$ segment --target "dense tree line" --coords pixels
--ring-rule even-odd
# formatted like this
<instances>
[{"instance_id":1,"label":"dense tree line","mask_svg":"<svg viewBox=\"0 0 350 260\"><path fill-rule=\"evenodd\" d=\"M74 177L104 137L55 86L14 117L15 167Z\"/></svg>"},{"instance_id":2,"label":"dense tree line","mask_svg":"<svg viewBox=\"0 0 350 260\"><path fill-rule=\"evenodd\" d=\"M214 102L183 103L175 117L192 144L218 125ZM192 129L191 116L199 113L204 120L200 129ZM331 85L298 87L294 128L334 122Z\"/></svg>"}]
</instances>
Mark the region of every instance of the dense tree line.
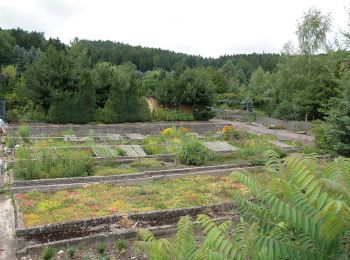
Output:
<instances>
[{"instance_id":1,"label":"dense tree line","mask_svg":"<svg viewBox=\"0 0 350 260\"><path fill-rule=\"evenodd\" d=\"M237 83L246 84L254 70L260 66L269 71L275 69L280 58L279 54L260 54L224 56L217 59L191 55L153 48L147 48L108 41L93 41L74 39L68 46L57 39L51 38L46 40L43 33L37 32L29 32L19 29L0 30L0 39L1 43L0 56L1 75L0 80L2 96L7 99L9 111L8 116L10 121L45 121L61 123L69 122L78 123L97 121L106 123L145 120L149 120L150 116L145 101L142 96L150 95L158 97L163 104L171 106L187 105L193 107L195 118L201 120L211 118L210 106L212 105L215 92L222 93L229 91L231 77L238 78Z\"/></svg>"},{"instance_id":2,"label":"dense tree line","mask_svg":"<svg viewBox=\"0 0 350 260\"><path fill-rule=\"evenodd\" d=\"M326 37L331 25L330 17L322 14L319 10L312 8L306 12L298 24L297 31L299 42L299 48L286 44L280 54L255 54L226 55L215 59L191 55L153 48L148 48L107 41L94 41L74 39L68 46L57 39L45 39L44 34L37 32L28 32L21 29L0 30L0 78L1 94L7 101L9 110L8 119L14 121L36 121L84 123L94 121L107 123L150 120L150 114L144 96L154 96L164 105L174 107L183 105L192 107L195 119L204 120L212 116L210 109L213 105L224 104L234 108L256 109L270 116L290 120L325 120L337 127L328 127L328 145L332 137L338 136L338 150L348 142L348 116L346 98L350 68L350 58L347 45L328 45ZM344 43L349 43L349 33L342 32ZM347 129L343 134L339 129Z\"/></svg>"}]
</instances>

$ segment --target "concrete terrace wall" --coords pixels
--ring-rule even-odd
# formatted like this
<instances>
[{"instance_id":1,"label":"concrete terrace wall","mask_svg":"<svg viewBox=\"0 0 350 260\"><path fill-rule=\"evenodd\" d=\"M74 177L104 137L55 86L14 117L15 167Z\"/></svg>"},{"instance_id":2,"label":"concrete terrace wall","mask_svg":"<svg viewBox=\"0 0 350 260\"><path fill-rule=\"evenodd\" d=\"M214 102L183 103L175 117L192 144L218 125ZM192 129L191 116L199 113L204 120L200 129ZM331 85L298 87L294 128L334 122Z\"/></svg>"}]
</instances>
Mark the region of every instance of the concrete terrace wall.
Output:
<instances>
[{"instance_id":1,"label":"concrete terrace wall","mask_svg":"<svg viewBox=\"0 0 350 260\"><path fill-rule=\"evenodd\" d=\"M50 135L53 136L62 135L66 130L71 129L73 130L75 135L80 136L87 136L90 130L93 130L95 135L117 134L132 133L139 133L145 135L153 135L158 133L165 128L174 126L179 127L185 127L190 129L190 131L199 133L200 134L210 133L214 133L218 131L224 127L224 124L218 124L210 122L148 122L146 123L134 123L112 124L108 125L102 124L95 125L91 124L78 125L72 124L28 124L31 128L31 132L32 136L46 136ZM9 125L7 129L7 135L14 135L17 131L19 125Z\"/></svg>"},{"instance_id":2,"label":"concrete terrace wall","mask_svg":"<svg viewBox=\"0 0 350 260\"><path fill-rule=\"evenodd\" d=\"M257 116L256 118L256 122L259 124L266 126L274 125L290 131L308 131L310 130L312 125L310 122L300 121L291 121L281 120L273 118L262 116Z\"/></svg>"},{"instance_id":3,"label":"concrete terrace wall","mask_svg":"<svg viewBox=\"0 0 350 260\"><path fill-rule=\"evenodd\" d=\"M214 110L217 118L228 120L241 121L245 122L249 121L253 121L257 123L268 127L274 125L287 130L292 131L309 131L312 125L310 122L300 121L286 120L282 120L265 116L254 115L254 113L248 111L240 110L235 110L215 108Z\"/></svg>"},{"instance_id":4,"label":"concrete terrace wall","mask_svg":"<svg viewBox=\"0 0 350 260\"><path fill-rule=\"evenodd\" d=\"M159 224L176 224L181 216L189 215L193 217L201 213L210 214L217 214L226 212L230 212L231 215L237 215L238 213L233 203L229 202L225 203L213 204L212 205L184 208L155 211L140 213L118 214L102 217L73 221L38 226L30 228L20 228L16 229L16 234L19 244L23 244L24 241L34 241L37 243L41 243L85 236L112 231L118 227L121 220L126 217L134 222L145 222L152 226L159 226Z\"/></svg>"}]
</instances>

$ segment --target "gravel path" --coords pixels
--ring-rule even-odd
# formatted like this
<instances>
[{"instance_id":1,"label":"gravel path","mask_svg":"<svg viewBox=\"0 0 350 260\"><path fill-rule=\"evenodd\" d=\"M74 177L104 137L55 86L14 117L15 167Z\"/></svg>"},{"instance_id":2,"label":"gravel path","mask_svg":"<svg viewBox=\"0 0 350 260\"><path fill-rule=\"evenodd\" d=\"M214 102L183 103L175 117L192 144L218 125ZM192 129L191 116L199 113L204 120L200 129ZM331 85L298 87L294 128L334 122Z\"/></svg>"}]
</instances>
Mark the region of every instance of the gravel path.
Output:
<instances>
[{"instance_id":1,"label":"gravel path","mask_svg":"<svg viewBox=\"0 0 350 260\"><path fill-rule=\"evenodd\" d=\"M15 254L16 246L14 237L15 233L15 221L14 212L12 204L11 199L8 195L4 194L0 194L0 260L15 260L16 258Z\"/></svg>"},{"instance_id":2,"label":"gravel path","mask_svg":"<svg viewBox=\"0 0 350 260\"><path fill-rule=\"evenodd\" d=\"M291 140L300 141L308 143L312 143L314 141L314 137L312 135L304 134L299 134L292 132L284 130L274 129L268 129L268 128L264 126L260 126L252 125L251 124L242 122L225 120L217 119L212 119L211 122L216 123L232 125L240 129L245 130L252 133L259 134L270 134L275 136L279 139L286 140Z\"/></svg>"}]
</instances>

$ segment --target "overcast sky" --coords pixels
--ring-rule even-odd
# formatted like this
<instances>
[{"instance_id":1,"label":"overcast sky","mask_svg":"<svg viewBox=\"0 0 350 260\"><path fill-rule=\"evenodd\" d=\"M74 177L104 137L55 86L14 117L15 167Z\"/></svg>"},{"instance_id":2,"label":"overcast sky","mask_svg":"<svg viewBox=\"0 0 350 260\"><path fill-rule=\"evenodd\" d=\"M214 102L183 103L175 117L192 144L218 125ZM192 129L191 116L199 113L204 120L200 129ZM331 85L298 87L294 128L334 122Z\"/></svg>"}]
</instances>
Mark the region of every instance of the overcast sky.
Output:
<instances>
[{"instance_id":1,"label":"overcast sky","mask_svg":"<svg viewBox=\"0 0 350 260\"><path fill-rule=\"evenodd\" d=\"M295 34L297 21L307 9L314 6L319 8L324 13L330 13L333 20L333 31L338 31L340 27L345 28L347 21L346 7L350 6L350 0L215 0L209 1L191 0L59 0L0 0L0 28L13 28L20 27L27 30L44 31L46 37L58 37L67 43L75 37L94 40L99 39L117 41L135 45L161 48L209 57L217 57L225 54L263 52L279 52L286 41L291 40L296 42Z\"/></svg>"}]
</instances>

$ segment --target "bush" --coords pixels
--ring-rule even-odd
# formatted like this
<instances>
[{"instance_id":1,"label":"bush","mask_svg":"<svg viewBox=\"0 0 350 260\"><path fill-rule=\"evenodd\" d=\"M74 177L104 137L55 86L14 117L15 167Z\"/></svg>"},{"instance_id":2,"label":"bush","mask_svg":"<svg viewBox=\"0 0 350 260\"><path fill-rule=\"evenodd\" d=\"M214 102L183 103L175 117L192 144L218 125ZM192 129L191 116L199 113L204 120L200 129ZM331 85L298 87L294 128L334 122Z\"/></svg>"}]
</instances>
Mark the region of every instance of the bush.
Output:
<instances>
[{"instance_id":1,"label":"bush","mask_svg":"<svg viewBox=\"0 0 350 260\"><path fill-rule=\"evenodd\" d=\"M105 243L104 245L101 241L99 244L98 242L97 249L97 250L100 255L104 255L105 251Z\"/></svg>"},{"instance_id":2,"label":"bush","mask_svg":"<svg viewBox=\"0 0 350 260\"><path fill-rule=\"evenodd\" d=\"M328 148L328 143L327 134L328 128L327 124L321 121L315 121L312 126L312 128L311 130L315 137L315 147L321 150L327 150Z\"/></svg>"},{"instance_id":3,"label":"bush","mask_svg":"<svg viewBox=\"0 0 350 260\"><path fill-rule=\"evenodd\" d=\"M193 137L187 137L182 140L184 141L183 142L180 150L178 153L178 157L181 163L189 165L200 165L205 164L205 163L214 159L214 153L213 153L201 144L201 142Z\"/></svg>"},{"instance_id":4,"label":"bush","mask_svg":"<svg viewBox=\"0 0 350 260\"><path fill-rule=\"evenodd\" d=\"M139 99L138 110L137 117L135 121L139 121L143 122L150 121L152 117L147 100L145 98L141 98Z\"/></svg>"},{"instance_id":5,"label":"bush","mask_svg":"<svg viewBox=\"0 0 350 260\"><path fill-rule=\"evenodd\" d=\"M20 127L19 125L18 132L19 136L22 138L27 138L31 136L31 128L27 125L21 125Z\"/></svg>"},{"instance_id":6,"label":"bush","mask_svg":"<svg viewBox=\"0 0 350 260\"><path fill-rule=\"evenodd\" d=\"M46 246L43 250L42 256L44 260L49 260L53 258L55 254L55 250L52 247Z\"/></svg>"},{"instance_id":7,"label":"bush","mask_svg":"<svg viewBox=\"0 0 350 260\"><path fill-rule=\"evenodd\" d=\"M182 111L178 109L161 108L153 112L152 116L152 120L157 121L193 121L194 119L193 115Z\"/></svg>"},{"instance_id":8,"label":"bush","mask_svg":"<svg viewBox=\"0 0 350 260\"><path fill-rule=\"evenodd\" d=\"M212 108L208 107L198 107L200 108L195 108L193 111L194 120L201 121L207 121L215 116L215 112L210 109Z\"/></svg>"},{"instance_id":9,"label":"bush","mask_svg":"<svg viewBox=\"0 0 350 260\"><path fill-rule=\"evenodd\" d=\"M35 155L32 150L24 147L21 147L16 150L16 159L20 160L16 164L14 169L15 175L18 178L27 180L52 178L75 177L88 176L92 174L93 163L89 152L66 149L57 149L55 154L50 154L51 148L39 150Z\"/></svg>"},{"instance_id":10,"label":"bush","mask_svg":"<svg viewBox=\"0 0 350 260\"><path fill-rule=\"evenodd\" d=\"M119 238L116 242L116 249L118 253L120 253L124 252L127 248L127 241L120 239Z\"/></svg>"},{"instance_id":11,"label":"bush","mask_svg":"<svg viewBox=\"0 0 350 260\"><path fill-rule=\"evenodd\" d=\"M103 108L97 108L95 112L94 121L107 124L116 123L118 120L117 114L114 112L110 106L109 101L107 101L105 107Z\"/></svg>"},{"instance_id":12,"label":"bush","mask_svg":"<svg viewBox=\"0 0 350 260\"><path fill-rule=\"evenodd\" d=\"M226 140L236 140L240 139L241 136L239 131L237 129L230 125L225 125L220 132Z\"/></svg>"},{"instance_id":13,"label":"bush","mask_svg":"<svg viewBox=\"0 0 350 260\"><path fill-rule=\"evenodd\" d=\"M76 251L75 248L69 248L68 250L68 254L71 259L74 259Z\"/></svg>"}]
</instances>

